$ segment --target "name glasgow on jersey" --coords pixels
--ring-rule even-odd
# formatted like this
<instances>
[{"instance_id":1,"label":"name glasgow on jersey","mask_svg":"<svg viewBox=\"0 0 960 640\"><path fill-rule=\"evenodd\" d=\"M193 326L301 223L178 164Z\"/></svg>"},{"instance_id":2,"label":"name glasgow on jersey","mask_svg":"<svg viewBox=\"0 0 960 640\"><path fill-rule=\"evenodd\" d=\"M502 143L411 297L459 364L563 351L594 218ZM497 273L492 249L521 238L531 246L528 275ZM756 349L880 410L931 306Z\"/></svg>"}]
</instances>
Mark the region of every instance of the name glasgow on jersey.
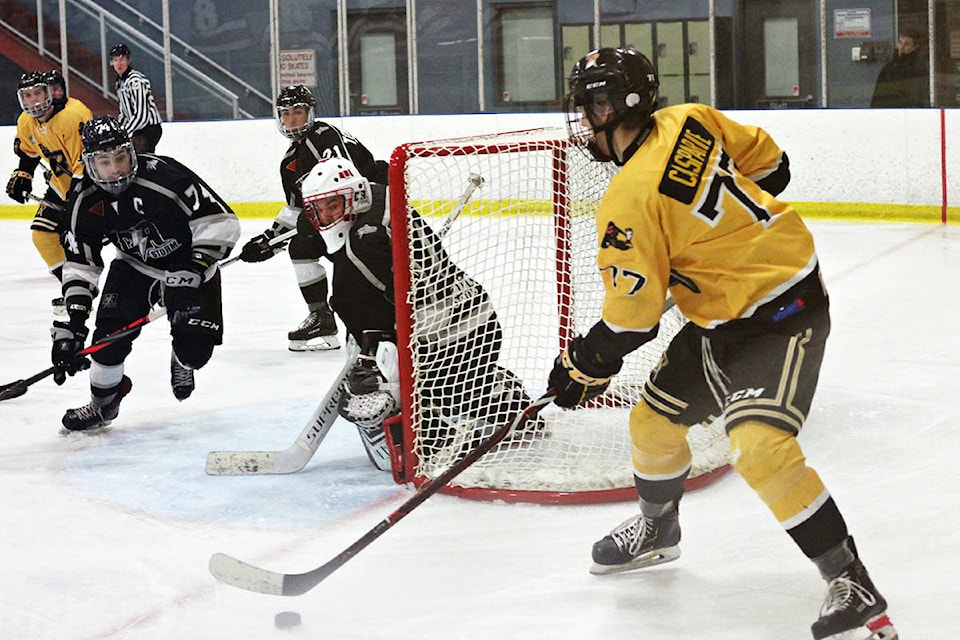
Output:
<instances>
[{"instance_id":1,"label":"name glasgow on jersey","mask_svg":"<svg viewBox=\"0 0 960 640\"><path fill-rule=\"evenodd\" d=\"M697 192L700 181L715 144L715 139L711 133L697 121L691 118L687 118L671 154L659 187L660 192L686 204L692 203Z\"/></svg>"}]
</instances>

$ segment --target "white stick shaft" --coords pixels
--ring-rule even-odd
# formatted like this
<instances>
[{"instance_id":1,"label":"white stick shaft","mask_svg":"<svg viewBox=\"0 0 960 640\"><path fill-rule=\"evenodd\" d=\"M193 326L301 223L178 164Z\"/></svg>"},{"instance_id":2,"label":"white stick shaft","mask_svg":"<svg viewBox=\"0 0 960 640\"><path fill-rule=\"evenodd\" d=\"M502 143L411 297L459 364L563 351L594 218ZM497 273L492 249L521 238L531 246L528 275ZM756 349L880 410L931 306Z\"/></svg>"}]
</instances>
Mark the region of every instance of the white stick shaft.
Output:
<instances>
[{"instance_id":1,"label":"white stick shaft","mask_svg":"<svg viewBox=\"0 0 960 640\"><path fill-rule=\"evenodd\" d=\"M449 230L452 224L459 216L477 188L483 183L483 179L481 175L476 173L471 173L468 179L468 184L464 192L452 211L445 220L438 233L439 238L443 238Z\"/></svg>"}]
</instances>

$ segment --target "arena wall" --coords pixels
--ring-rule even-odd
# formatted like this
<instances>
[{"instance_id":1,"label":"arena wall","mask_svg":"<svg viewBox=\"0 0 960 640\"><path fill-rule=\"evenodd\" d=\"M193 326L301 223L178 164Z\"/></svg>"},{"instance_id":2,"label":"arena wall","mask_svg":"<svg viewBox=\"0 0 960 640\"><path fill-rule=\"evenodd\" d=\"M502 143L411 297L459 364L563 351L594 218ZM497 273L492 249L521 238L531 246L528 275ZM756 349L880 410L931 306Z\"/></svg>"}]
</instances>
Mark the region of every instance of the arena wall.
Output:
<instances>
[{"instance_id":1,"label":"arena wall","mask_svg":"<svg viewBox=\"0 0 960 640\"><path fill-rule=\"evenodd\" d=\"M903 221L960 222L960 110L918 109L867 110L863 109L736 110L727 113L736 120L765 128L789 154L793 180L781 197L795 204L804 216L815 217ZM287 143L271 119L166 123L158 152L178 158L209 182L243 217L274 216L283 199L279 176L279 164ZM371 149L376 157L388 160L394 147L407 141L426 140L563 124L563 116L557 113L536 114L486 114L443 116L375 116L331 118L327 121L352 133ZM0 175L5 180L18 165L12 150L15 126L0 127L0 149L9 150L0 156ZM30 218L36 205L17 205L1 195L0 218ZM43 193L40 170L35 173L35 193Z\"/></svg>"}]
</instances>

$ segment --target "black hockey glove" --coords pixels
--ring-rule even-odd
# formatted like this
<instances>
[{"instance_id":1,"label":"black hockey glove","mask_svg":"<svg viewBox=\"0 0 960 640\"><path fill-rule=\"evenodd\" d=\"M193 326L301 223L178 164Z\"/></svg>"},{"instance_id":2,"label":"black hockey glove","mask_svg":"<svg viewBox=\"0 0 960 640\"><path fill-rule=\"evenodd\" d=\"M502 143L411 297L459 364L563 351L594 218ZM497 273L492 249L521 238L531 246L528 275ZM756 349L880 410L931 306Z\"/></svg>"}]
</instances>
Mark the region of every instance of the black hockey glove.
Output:
<instances>
[{"instance_id":1,"label":"black hockey glove","mask_svg":"<svg viewBox=\"0 0 960 640\"><path fill-rule=\"evenodd\" d=\"M248 263L265 261L282 251L287 242L281 242L271 245L270 242L280 234L285 232L287 229L278 224L274 224L271 228L248 241L243 247L240 256L240 260Z\"/></svg>"},{"instance_id":2,"label":"black hockey glove","mask_svg":"<svg viewBox=\"0 0 960 640\"><path fill-rule=\"evenodd\" d=\"M14 200L22 204L27 202L32 191L32 186L33 176L28 172L21 170L15 170L11 176L6 188L7 195Z\"/></svg>"},{"instance_id":3,"label":"black hockey glove","mask_svg":"<svg viewBox=\"0 0 960 640\"><path fill-rule=\"evenodd\" d=\"M90 366L88 359L84 356L77 356L77 352L83 349L88 333L86 326L82 324L55 321L51 329L51 335L53 342L51 357L52 363L55 369L53 378L57 385L62 385L68 375L72 376Z\"/></svg>"},{"instance_id":4,"label":"black hockey glove","mask_svg":"<svg viewBox=\"0 0 960 640\"><path fill-rule=\"evenodd\" d=\"M167 308L170 319L171 328L176 328L186 324L190 319L198 316L202 307L202 296L200 288L204 280L205 273L214 261L211 257L198 251L193 253L192 261L178 270L166 273L166 279L163 296L164 304Z\"/></svg>"},{"instance_id":5,"label":"black hockey glove","mask_svg":"<svg viewBox=\"0 0 960 640\"><path fill-rule=\"evenodd\" d=\"M583 336L578 336L572 340L569 346L555 360L554 367L549 376L548 387L556 392L555 405L562 407L573 407L581 405L594 398L599 396L606 390L610 383L610 377L619 370L619 363L616 369L607 373L591 372L584 362L585 358L581 353L583 342Z\"/></svg>"}]
</instances>

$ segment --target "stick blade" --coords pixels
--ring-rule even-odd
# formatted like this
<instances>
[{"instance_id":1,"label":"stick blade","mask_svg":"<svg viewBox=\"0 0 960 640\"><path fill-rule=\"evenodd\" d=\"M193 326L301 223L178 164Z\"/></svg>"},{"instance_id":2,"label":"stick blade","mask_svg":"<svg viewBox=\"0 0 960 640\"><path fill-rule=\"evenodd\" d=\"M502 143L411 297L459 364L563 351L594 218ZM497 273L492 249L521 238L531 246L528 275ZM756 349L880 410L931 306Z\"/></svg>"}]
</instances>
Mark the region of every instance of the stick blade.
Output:
<instances>
[{"instance_id":1,"label":"stick blade","mask_svg":"<svg viewBox=\"0 0 960 640\"><path fill-rule=\"evenodd\" d=\"M0 387L0 401L2 401L18 397L24 395L27 391L27 386L24 380L19 380L15 382Z\"/></svg>"},{"instance_id":2,"label":"stick blade","mask_svg":"<svg viewBox=\"0 0 960 640\"><path fill-rule=\"evenodd\" d=\"M284 575L254 566L223 553L216 553L210 557L209 569L212 575L220 581L235 587L253 592L271 595L284 595Z\"/></svg>"},{"instance_id":3,"label":"stick blade","mask_svg":"<svg viewBox=\"0 0 960 640\"><path fill-rule=\"evenodd\" d=\"M274 452L266 451L210 451L207 456L205 471L209 475L245 475L268 474L274 473Z\"/></svg>"},{"instance_id":4,"label":"stick blade","mask_svg":"<svg viewBox=\"0 0 960 640\"><path fill-rule=\"evenodd\" d=\"M280 451L212 451L208 453L205 470L208 475L252 475L285 474L293 473L303 469L312 457L312 452L294 444L289 449Z\"/></svg>"}]
</instances>

